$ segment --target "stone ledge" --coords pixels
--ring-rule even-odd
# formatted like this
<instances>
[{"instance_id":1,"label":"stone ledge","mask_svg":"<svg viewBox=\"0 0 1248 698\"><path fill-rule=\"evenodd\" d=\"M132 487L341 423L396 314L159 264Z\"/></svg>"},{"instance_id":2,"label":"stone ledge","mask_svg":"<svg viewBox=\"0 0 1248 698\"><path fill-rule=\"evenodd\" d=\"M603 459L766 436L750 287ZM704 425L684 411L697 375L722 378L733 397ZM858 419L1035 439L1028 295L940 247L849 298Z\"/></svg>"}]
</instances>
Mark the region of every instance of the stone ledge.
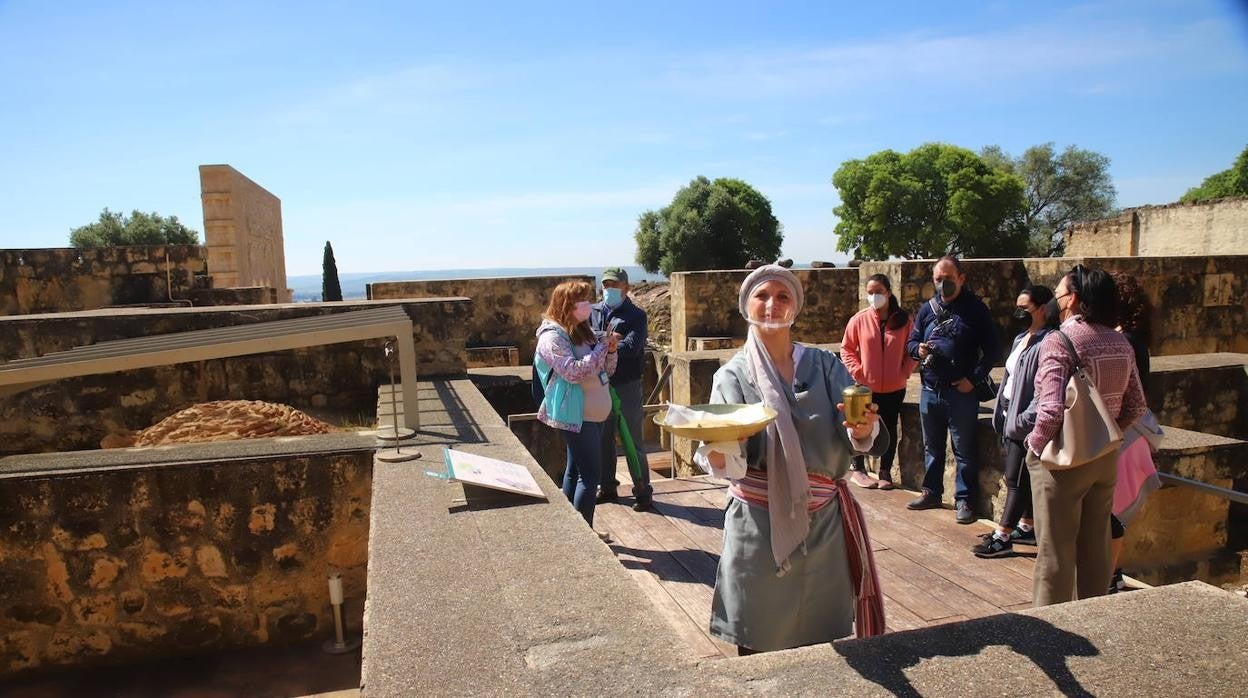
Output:
<instances>
[{"instance_id":1,"label":"stone ledge","mask_svg":"<svg viewBox=\"0 0 1248 698\"><path fill-rule=\"evenodd\" d=\"M348 453L377 449L377 438L369 432L342 432L326 434L252 439L205 443L175 444L159 446L16 455L0 458L0 480L7 480L63 474L182 465L309 453Z\"/></svg>"}]
</instances>

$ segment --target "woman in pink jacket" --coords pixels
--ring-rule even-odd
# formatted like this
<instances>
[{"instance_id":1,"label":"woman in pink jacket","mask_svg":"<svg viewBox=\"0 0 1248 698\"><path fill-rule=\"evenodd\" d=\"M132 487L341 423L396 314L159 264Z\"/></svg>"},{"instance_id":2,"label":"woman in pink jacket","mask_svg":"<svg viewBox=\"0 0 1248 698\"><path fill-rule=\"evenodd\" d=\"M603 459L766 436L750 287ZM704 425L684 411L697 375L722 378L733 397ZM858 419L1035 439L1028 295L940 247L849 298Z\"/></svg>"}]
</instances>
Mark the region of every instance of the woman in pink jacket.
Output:
<instances>
[{"instance_id":1,"label":"woman in pink jacket","mask_svg":"<svg viewBox=\"0 0 1248 698\"><path fill-rule=\"evenodd\" d=\"M906 353L906 342L913 328L913 318L901 308L892 292L889 278L881 273L868 277L865 289L868 307L855 314L848 323L843 336L841 350L842 360L855 380L871 389L874 395L873 401L878 405L881 424L892 434L899 434L898 423L909 377L917 363ZM895 437L881 460L878 480L866 473L864 456L855 456L851 481L859 487L889 489L894 488L891 470L896 451Z\"/></svg>"}]
</instances>

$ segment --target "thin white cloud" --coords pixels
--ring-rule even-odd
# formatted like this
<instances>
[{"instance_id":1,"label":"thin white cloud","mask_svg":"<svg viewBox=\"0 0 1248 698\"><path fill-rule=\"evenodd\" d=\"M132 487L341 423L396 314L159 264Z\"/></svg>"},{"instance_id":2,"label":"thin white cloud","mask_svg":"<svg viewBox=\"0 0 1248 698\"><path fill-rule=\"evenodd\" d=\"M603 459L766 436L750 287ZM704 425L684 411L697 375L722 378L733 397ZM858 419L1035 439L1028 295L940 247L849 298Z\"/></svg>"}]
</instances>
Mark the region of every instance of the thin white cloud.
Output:
<instances>
[{"instance_id":1,"label":"thin white cloud","mask_svg":"<svg viewBox=\"0 0 1248 698\"><path fill-rule=\"evenodd\" d=\"M750 99L834 94L920 86L975 86L1034 77L1050 79L1116 67L1136 67L1141 60L1173 67L1218 56L1217 70L1243 70L1246 63L1243 47L1229 26L1207 19L1155 29L1123 20L1076 23L1057 22L1012 28L994 33L939 35L928 32L907 33L871 41L726 54L714 53L674 61L662 77L671 89L697 94L748 95Z\"/></svg>"}]
</instances>

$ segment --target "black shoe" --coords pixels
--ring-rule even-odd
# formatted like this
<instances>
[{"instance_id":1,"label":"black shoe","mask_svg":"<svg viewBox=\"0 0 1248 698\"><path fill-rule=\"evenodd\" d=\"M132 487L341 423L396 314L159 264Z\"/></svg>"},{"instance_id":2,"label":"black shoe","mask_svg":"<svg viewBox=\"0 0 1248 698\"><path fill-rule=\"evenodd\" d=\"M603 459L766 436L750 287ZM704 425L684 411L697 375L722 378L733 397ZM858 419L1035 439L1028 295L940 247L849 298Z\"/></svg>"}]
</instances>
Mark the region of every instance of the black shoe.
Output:
<instances>
[{"instance_id":1,"label":"black shoe","mask_svg":"<svg viewBox=\"0 0 1248 698\"><path fill-rule=\"evenodd\" d=\"M955 518L958 524L969 524L974 522L978 519L966 500L958 500L955 504L956 510Z\"/></svg>"},{"instance_id":2,"label":"black shoe","mask_svg":"<svg viewBox=\"0 0 1248 698\"><path fill-rule=\"evenodd\" d=\"M618 494L616 490L609 490L603 489L598 492L596 499L596 504L613 503L618 502Z\"/></svg>"},{"instance_id":3,"label":"black shoe","mask_svg":"<svg viewBox=\"0 0 1248 698\"><path fill-rule=\"evenodd\" d=\"M1037 546L1037 541L1034 527L1031 531L1024 532L1017 528L1011 531L1011 543L1024 545Z\"/></svg>"},{"instance_id":4,"label":"black shoe","mask_svg":"<svg viewBox=\"0 0 1248 698\"><path fill-rule=\"evenodd\" d=\"M634 501L632 506L633 510L638 512L647 511L653 511L653 490L649 489L639 494L634 491Z\"/></svg>"},{"instance_id":5,"label":"black shoe","mask_svg":"<svg viewBox=\"0 0 1248 698\"><path fill-rule=\"evenodd\" d=\"M1004 541L993 534L987 534L982 542L972 547L971 552L976 556L982 558L995 558L1004 557L1012 555L1012 543L1009 541Z\"/></svg>"},{"instance_id":6,"label":"black shoe","mask_svg":"<svg viewBox=\"0 0 1248 698\"><path fill-rule=\"evenodd\" d=\"M943 505L939 494L931 492L930 490L924 489L921 495L907 504L907 508L911 510L921 510L942 508Z\"/></svg>"}]
</instances>

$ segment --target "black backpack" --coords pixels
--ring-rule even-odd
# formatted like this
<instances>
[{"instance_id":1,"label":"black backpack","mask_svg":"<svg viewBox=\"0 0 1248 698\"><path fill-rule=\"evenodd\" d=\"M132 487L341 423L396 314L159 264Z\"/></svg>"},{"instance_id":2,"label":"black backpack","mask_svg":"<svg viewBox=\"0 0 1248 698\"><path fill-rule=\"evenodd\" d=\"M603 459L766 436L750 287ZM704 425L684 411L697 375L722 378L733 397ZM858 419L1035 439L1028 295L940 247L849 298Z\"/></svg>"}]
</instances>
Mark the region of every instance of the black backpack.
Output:
<instances>
[{"instance_id":1,"label":"black backpack","mask_svg":"<svg viewBox=\"0 0 1248 698\"><path fill-rule=\"evenodd\" d=\"M546 390L556 374L555 370L551 367L543 384L537 366L537 359L535 356L532 368L531 387L532 396L536 407L540 407L544 399Z\"/></svg>"}]
</instances>

